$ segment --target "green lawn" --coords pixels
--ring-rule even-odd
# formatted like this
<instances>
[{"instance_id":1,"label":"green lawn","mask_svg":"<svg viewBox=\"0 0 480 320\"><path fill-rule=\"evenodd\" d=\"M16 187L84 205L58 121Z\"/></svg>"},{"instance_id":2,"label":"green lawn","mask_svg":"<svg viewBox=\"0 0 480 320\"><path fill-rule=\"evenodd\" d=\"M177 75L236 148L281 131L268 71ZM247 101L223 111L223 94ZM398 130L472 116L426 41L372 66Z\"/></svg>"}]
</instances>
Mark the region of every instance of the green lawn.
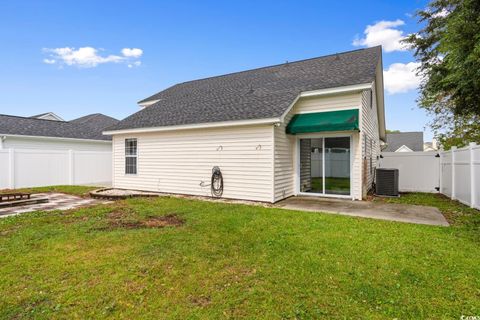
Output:
<instances>
[{"instance_id":1,"label":"green lawn","mask_svg":"<svg viewBox=\"0 0 480 320\"><path fill-rule=\"evenodd\" d=\"M449 228L399 223L324 214L300 212L270 208L165 197L150 199L134 199L68 212L33 213L0 220L0 319L98 318L191 319L245 318L256 319L366 319L451 319L460 319L460 315L480 315L480 231L478 227L478 211L464 210L458 223ZM162 228L147 228L145 221L174 213L185 225ZM395 201L412 201L416 198L435 205L437 199L429 194L411 197L407 196ZM446 201L441 207L458 213L457 204Z\"/></svg>"},{"instance_id":2,"label":"green lawn","mask_svg":"<svg viewBox=\"0 0 480 320\"><path fill-rule=\"evenodd\" d=\"M329 193L339 193L350 194L350 178L344 178L326 177L325 182L326 190L330 191ZM322 177L317 177L311 179L312 192L323 193L323 181Z\"/></svg>"}]
</instances>

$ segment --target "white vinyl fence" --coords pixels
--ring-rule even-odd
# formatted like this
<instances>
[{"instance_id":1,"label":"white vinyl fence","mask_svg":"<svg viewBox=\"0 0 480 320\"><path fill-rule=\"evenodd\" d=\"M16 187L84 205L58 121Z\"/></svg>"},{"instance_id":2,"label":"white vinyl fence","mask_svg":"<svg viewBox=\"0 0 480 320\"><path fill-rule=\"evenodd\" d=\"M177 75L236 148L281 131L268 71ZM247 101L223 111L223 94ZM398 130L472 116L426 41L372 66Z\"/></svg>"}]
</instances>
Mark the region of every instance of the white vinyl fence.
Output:
<instances>
[{"instance_id":1,"label":"white vinyl fence","mask_svg":"<svg viewBox=\"0 0 480 320\"><path fill-rule=\"evenodd\" d=\"M112 153L107 151L89 151L55 150L15 149L0 149L0 189L58 185L110 185L112 178Z\"/></svg>"},{"instance_id":2,"label":"white vinyl fence","mask_svg":"<svg viewBox=\"0 0 480 320\"><path fill-rule=\"evenodd\" d=\"M327 151L325 154L325 177L331 177L346 178L350 177L350 152L333 152L327 149ZM323 156L322 152L315 152L311 154L311 177L323 177L322 169L323 171Z\"/></svg>"},{"instance_id":3,"label":"white vinyl fence","mask_svg":"<svg viewBox=\"0 0 480 320\"><path fill-rule=\"evenodd\" d=\"M457 149L455 146L450 151L430 152L383 152L379 164L380 167L387 168L395 168L399 169L399 187L400 191L409 192L439 192L451 198L459 201L474 208L480 209L480 146L472 143L467 147Z\"/></svg>"}]
</instances>

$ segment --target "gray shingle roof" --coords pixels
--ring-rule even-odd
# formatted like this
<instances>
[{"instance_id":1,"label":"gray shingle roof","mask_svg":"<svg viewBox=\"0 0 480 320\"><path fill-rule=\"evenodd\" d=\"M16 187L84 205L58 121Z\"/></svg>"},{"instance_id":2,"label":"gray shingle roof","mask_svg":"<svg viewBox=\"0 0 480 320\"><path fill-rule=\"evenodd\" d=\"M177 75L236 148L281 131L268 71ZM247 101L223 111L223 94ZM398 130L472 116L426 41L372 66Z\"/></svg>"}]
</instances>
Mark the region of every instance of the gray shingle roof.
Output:
<instances>
[{"instance_id":1,"label":"gray shingle roof","mask_svg":"<svg viewBox=\"0 0 480 320\"><path fill-rule=\"evenodd\" d=\"M316 58L256 69L187 82L175 85L139 102L160 100L154 104L126 118L107 130L113 130L180 125L226 121L277 118L285 112L300 92L372 82L375 77L375 71L381 55L381 47L374 47Z\"/></svg>"},{"instance_id":2,"label":"gray shingle roof","mask_svg":"<svg viewBox=\"0 0 480 320\"><path fill-rule=\"evenodd\" d=\"M111 137L101 134L105 128L116 124L119 120L100 114L96 114L90 115L70 121L62 121L39 119L35 118L4 115L0 115L0 135L16 135L35 136L54 137L99 140L111 140Z\"/></svg>"},{"instance_id":3,"label":"gray shingle roof","mask_svg":"<svg viewBox=\"0 0 480 320\"><path fill-rule=\"evenodd\" d=\"M387 133L386 138L387 147L382 151L391 152L395 152L399 148L404 145L411 149L413 151L423 151L423 132L402 132L400 133Z\"/></svg>"}]
</instances>

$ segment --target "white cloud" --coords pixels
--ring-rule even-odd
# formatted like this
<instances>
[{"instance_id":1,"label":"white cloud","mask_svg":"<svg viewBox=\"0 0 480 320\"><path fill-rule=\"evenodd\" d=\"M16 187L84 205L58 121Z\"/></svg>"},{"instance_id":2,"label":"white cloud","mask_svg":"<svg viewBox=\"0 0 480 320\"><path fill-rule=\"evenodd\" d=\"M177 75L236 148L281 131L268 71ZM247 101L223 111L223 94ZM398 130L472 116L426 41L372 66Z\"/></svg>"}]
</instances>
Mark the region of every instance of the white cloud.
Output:
<instances>
[{"instance_id":1,"label":"white cloud","mask_svg":"<svg viewBox=\"0 0 480 320\"><path fill-rule=\"evenodd\" d=\"M128 64L129 69L130 68L137 67L141 65L141 61L136 61L130 64Z\"/></svg>"},{"instance_id":2,"label":"white cloud","mask_svg":"<svg viewBox=\"0 0 480 320\"><path fill-rule=\"evenodd\" d=\"M63 48L46 48L42 50L49 55L49 58L44 59L43 62L49 64L53 64L58 61L61 64L72 66L76 66L84 68L90 68L95 67L101 64L110 63L126 63L130 64L132 59L140 57L143 52L141 49L128 49L127 51L128 55L124 53L125 48L122 51L123 56L119 55L103 55L99 54L100 50L92 47L83 47L76 49L72 47L65 47Z\"/></svg>"},{"instance_id":3,"label":"white cloud","mask_svg":"<svg viewBox=\"0 0 480 320\"><path fill-rule=\"evenodd\" d=\"M367 25L367 26L364 32L365 36L364 38L358 39L358 38L353 41L353 46L364 46L371 47L381 45L386 52L399 51L404 51L408 49L406 45L402 44L400 41L405 38L403 31L398 29L397 27L404 25L404 21L398 19L394 21L386 21L382 20L372 25Z\"/></svg>"},{"instance_id":4,"label":"white cloud","mask_svg":"<svg viewBox=\"0 0 480 320\"><path fill-rule=\"evenodd\" d=\"M441 18L439 17L443 18L449 15L450 12L444 8L442 10L437 12L433 14L432 13L432 17L437 18Z\"/></svg>"},{"instance_id":5,"label":"white cloud","mask_svg":"<svg viewBox=\"0 0 480 320\"><path fill-rule=\"evenodd\" d=\"M127 57L139 58L143 54L143 50L142 49L134 48L125 48L121 51L124 56Z\"/></svg>"},{"instance_id":6,"label":"white cloud","mask_svg":"<svg viewBox=\"0 0 480 320\"><path fill-rule=\"evenodd\" d=\"M416 71L420 64L416 62L411 62L406 64L400 63L395 63L390 65L387 70L383 70L384 76L384 82L385 90L390 94L404 93L412 90L417 89L421 82L421 76L416 75Z\"/></svg>"}]
</instances>

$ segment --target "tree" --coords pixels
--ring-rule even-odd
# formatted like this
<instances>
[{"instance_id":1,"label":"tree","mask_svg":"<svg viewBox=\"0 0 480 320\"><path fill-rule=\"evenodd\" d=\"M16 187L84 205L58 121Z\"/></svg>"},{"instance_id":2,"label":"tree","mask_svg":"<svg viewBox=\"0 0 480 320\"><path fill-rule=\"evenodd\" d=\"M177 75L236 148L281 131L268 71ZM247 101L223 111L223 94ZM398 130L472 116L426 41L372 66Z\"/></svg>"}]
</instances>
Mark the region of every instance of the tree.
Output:
<instances>
[{"instance_id":1,"label":"tree","mask_svg":"<svg viewBox=\"0 0 480 320\"><path fill-rule=\"evenodd\" d=\"M421 64L418 73L423 79L420 89L419 105L434 117L431 126L438 137L445 142L455 140L460 144L465 144L468 140L480 142L480 126L477 122L480 118L480 0L432 0L425 10L418 11L416 15L424 26L418 33L408 36L405 41L414 51L414 55Z\"/></svg>"}]
</instances>

